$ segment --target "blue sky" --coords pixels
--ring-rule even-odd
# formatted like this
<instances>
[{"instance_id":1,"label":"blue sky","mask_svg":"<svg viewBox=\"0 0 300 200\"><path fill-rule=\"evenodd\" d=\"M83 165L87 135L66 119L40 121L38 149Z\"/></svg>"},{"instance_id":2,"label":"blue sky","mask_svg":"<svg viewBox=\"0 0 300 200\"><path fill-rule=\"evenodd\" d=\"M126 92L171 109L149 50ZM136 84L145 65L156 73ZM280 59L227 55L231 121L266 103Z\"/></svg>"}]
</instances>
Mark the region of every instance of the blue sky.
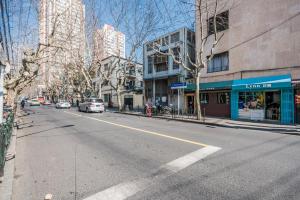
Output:
<instances>
[{"instance_id":1,"label":"blue sky","mask_svg":"<svg viewBox=\"0 0 300 200\"><path fill-rule=\"evenodd\" d=\"M149 36L148 40L150 40L160 35L177 29L184 26L192 28L194 21L193 7L189 4L185 4L181 2L183 0L127 0L128 5L137 2L142 7L146 4L151 4L156 14L160 18L157 31ZM15 41L14 45L21 44L26 44L33 47L38 43L38 14L37 12L39 0L10 0L10 6L12 19L12 23L11 27L13 39ZM114 2L118 2L118 0L82 0L86 7L86 21L90 18L91 11L93 10L97 13L99 21L99 29L104 23L114 25L113 17L111 16L110 7ZM123 32L127 37L128 35L124 27L125 26L120 26L119 31ZM126 41L126 51L130 50L130 44ZM193 0L184 0L186 1L193 3ZM131 11L129 9L129 16Z\"/></svg>"}]
</instances>

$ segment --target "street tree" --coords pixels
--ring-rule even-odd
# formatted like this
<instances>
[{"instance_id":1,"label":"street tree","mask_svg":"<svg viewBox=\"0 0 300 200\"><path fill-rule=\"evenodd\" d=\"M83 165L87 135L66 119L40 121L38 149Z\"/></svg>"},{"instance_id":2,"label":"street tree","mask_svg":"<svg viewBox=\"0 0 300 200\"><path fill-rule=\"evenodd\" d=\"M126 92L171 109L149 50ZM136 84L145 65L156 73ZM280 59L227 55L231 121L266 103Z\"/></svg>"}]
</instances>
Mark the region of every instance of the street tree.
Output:
<instances>
[{"instance_id":1,"label":"street tree","mask_svg":"<svg viewBox=\"0 0 300 200\"><path fill-rule=\"evenodd\" d=\"M170 47L165 51L166 46L159 42L153 42L152 47L157 53L163 55L171 57L175 63L179 64L192 75L192 79L196 86L195 94L196 114L197 119L200 120L202 119L201 107L200 94L200 84L201 74L202 70L207 68L208 63L212 60L216 52L216 49L220 41L223 37L224 33L219 31L218 28L220 26L228 26L226 19L222 16L218 15L218 12L228 6L228 2L221 0L195 0L195 3L185 2L187 1L182 1L182 3L193 5L195 9L196 19L196 46L195 51L189 51L185 52L179 50L180 46L180 43L177 44L179 48ZM208 28L211 28L210 32L209 33ZM184 53L188 54L185 57Z\"/></svg>"}]
</instances>

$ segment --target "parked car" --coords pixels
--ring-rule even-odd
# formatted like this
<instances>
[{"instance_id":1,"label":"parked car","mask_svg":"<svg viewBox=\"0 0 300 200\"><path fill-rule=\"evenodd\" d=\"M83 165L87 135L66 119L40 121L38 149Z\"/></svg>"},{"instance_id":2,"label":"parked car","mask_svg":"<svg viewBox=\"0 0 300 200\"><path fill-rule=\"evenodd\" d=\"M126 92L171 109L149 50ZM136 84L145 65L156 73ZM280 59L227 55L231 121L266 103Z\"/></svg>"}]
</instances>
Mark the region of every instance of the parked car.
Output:
<instances>
[{"instance_id":1,"label":"parked car","mask_svg":"<svg viewBox=\"0 0 300 200\"><path fill-rule=\"evenodd\" d=\"M51 105L51 102L47 100L43 102L42 105Z\"/></svg>"},{"instance_id":2,"label":"parked car","mask_svg":"<svg viewBox=\"0 0 300 200\"><path fill-rule=\"evenodd\" d=\"M71 104L69 102L65 101L61 101L61 102L56 103L56 108L59 109L67 108L67 109L71 108Z\"/></svg>"},{"instance_id":3,"label":"parked car","mask_svg":"<svg viewBox=\"0 0 300 200\"><path fill-rule=\"evenodd\" d=\"M79 104L78 110L80 111L91 112L99 112L101 113L105 111L105 109L104 104L102 99L94 98L89 98L85 100L85 102Z\"/></svg>"},{"instance_id":4,"label":"parked car","mask_svg":"<svg viewBox=\"0 0 300 200\"><path fill-rule=\"evenodd\" d=\"M36 99L31 99L30 102L30 106L40 106L40 102Z\"/></svg>"}]
</instances>

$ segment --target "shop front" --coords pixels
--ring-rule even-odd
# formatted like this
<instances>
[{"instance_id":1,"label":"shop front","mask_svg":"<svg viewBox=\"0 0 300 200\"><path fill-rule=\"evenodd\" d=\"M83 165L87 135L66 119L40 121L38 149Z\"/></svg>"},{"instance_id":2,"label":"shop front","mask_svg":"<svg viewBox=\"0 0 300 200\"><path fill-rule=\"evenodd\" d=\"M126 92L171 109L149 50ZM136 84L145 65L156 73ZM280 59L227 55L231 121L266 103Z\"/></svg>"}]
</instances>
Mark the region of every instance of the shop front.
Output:
<instances>
[{"instance_id":1,"label":"shop front","mask_svg":"<svg viewBox=\"0 0 300 200\"><path fill-rule=\"evenodd\" d=\"M295 96L295 122L296 124L300 124L300 84L298 81L297 85L296 83L294 88L296 89L294 90Z\"/></svg>"},{"instance_id":2,"label":"shop front","mask_svg":"<svg viewBox=\"0 0 300 200\"><path fill-rule=\"evenodd\" d=\"M201 107L202 115L205 116L225 118L230 118L230 93L231 91L232 81L219 81L221 82L216 82L200 83L200 95ZM196 84L189 84L185 90L185 96L186 108L189 112L190 113L195 111L195 104L194 93L196 88Z\"/></svg>"},{"instance_id":3,"label":"shop front","mask_svg":"<svg viewBox=\"0 0 300 200\"><path fill-rule=\"evenodd\" d=\"M288 73L288 75L284 75L264 77L251 78L238 80L234 80L232 84L231 101L231 118L236 120L237 119L251 120L258 121L264 121L277 122L283 124L290 124L294 123L294 103L293 90L291 82L291 77Z\"/></svg>"}]
</instances>

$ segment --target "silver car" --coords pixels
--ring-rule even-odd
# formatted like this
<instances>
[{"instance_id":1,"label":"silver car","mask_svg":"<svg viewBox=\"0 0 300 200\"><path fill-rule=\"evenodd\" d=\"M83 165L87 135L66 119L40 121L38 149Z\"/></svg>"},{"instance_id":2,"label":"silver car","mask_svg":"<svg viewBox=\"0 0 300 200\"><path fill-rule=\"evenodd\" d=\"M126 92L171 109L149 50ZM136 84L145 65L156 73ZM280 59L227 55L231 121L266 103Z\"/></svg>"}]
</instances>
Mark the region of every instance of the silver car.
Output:
<instances>
[{"instance_id":1,"label":"silver car","mask_svg":"<svg viewBox=\"0 0 300 200\"><path fill-rule=\"evenodd\" d=\"M67 108L67 109L71 108L71 104L69 102L65 101L60 101L62 102L58 102L56 105L57 110L58 109L62 109Z\"/></svg>"},{"instance_id":2,"label":"silver car","mask_svg":"<svg viewBox=\"0 0 300 200\"><path fill-rule=\"evenodd\" d=\"M79 104L78 110L80 111L89 112L99 112L101 113L105 111L105 109L104 104L102 99L96 98L89 98L85 100L85 102Z\"/></svg>"}]
</instances>

